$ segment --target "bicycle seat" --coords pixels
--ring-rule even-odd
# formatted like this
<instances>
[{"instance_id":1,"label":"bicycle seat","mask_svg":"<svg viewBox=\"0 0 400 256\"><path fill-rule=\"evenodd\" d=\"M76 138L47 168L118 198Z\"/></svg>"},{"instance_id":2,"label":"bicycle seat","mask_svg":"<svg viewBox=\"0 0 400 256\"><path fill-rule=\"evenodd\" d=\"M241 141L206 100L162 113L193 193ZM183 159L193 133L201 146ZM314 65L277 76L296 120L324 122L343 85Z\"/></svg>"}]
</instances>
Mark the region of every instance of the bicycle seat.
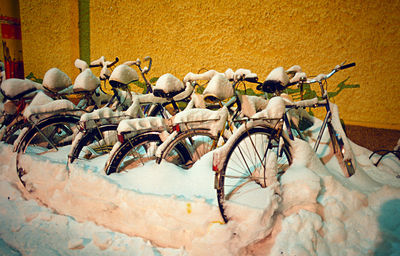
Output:
<instances>
[{"instance_id":1,"label":"bicycle seat","mask_svg":"<svg viewBox=\"0 0 400 256\"><path fill-rule=\"evenodd\" d=\"M264 82L261 84L257 86L257 90L261 90L261 91L269 93L273 93L277 91L281 91L285 89L289 83L289 78L282 66L271 71Z\"/></svg>"},{"instance_id":2,"label":"bicycle seat","mask_svg":"<svg viewBox=\"0 0 400 256\"><path fill-rule=\"evenodd\" d=\"M121 64L116 67L111 74L109 78L109 82L112 87L117 88L122 88L126 87L129 83L136 81L140 80L139 79L137 72L132 68L125 64Z\"/></svg>"},{"instance_id":3,"label":"bicycle seat","mask_svg":"<svg viewBox=\"0 0 400 256\"><path fill-rule=\"evenodd\" d=\"M0 91L4 96L6 99L13 100L19 99L25 97L30 97L32 93L36 92L38 89L42 89L42 85L38 83L28 80L14 78L10 78L2 82L0 87Z\"/></svg>"},{"instance_id":4,"label":"bicycle seat","mask_svg":"<svg viewBox=\"0 0 400 256\"><path fill-rule=\"evenodd\" d=\"M234 95L234 90L232 86L229 82L229 81L223 73L218 73L213 76L213 77L203 92L205 102L211 102L216 103L214 102L222 101L231 97Z\"/></svg>"},{"instance_id":5,"label":"bicycle seat","mask_svg":"<svg viewBox=\"0 0 400 256\"><path fill-rule=\"evenodd\" d=\"M157 80L156 84L153 88L153 92L154 96L158 97L167 98L171 98L177 95L185 90L185 87L183 83L177 78L171 74L169 73L168 73L163 75Z\"/></svg>"},{"instance_id":6,"label":"bicycle seat","mask_svg":"<svg viewBox=\"0 0 400 256\"><path fill-rule=\"evenodd\" d=\"M94 75L90 69L87 69L83 71L76 77L75 82L73 86L73 91L76 92L82 92L86 91L89 92L93 92L99 85L100 87L100 80Z\"/></svg>"},{"instance_id":7,"label":"bicycle seat","mask_svg":"<svg viewBox=\"0 0 400 256\"><path fill-rule=\"evenodd\" d=\"M69 87L72 83L70 78L64 72L57 68L51 68L45 73L42 84L44 88L50 91L55 93L65 89L65 88Z\"/></svg>"}]
</instances>

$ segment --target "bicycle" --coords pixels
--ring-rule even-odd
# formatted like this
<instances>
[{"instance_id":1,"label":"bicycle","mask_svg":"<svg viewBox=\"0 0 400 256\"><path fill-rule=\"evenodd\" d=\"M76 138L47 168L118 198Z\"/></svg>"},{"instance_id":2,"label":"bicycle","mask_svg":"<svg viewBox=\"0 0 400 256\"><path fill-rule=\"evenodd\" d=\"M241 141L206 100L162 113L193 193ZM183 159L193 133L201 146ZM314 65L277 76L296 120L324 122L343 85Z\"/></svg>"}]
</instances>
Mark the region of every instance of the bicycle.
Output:
<instances>
[{"instance_id":1,"label":"bicycle","mask_svg":"<svg viewBox=\"0 0 400 256\"><path fill-rule=\"evenodd\" d=\"M85 160L94 158L105 154L109 152L117 141L117 129L118 125L122 120L138 118L142 118L146 116L160 116L165 119L169 117L169 113L166 107L171 104L174 112L180 111L180 107L175 102L187 102L190 94L193 88L189 86L186 91L179 93L183 93L170 98L166 97L158 97L153 94L161 94L161 92L157 92L157 88L153 88L151 84L145 76L150 70L152 61L150 57L146 57L144 61L149 61L148 67L141 68L141 60L128 62L128 65L135 65L138 67L147 87L145 94L137 95L134 96L132 105L125 111L111 111L105 108L92 113L86 114L82 116L79 125L79 132L75 137L68 159L68 164L73 163L76 159ZM113 88L120 85L112 84ZM156 91L153 93L153 89Z\"/></svg>"},{"instance_id":2,"label":"bicycle","mask_svg":"<svg viewBox=\"0 0 400 256\"><path fill-rule=\"evenodd\" d=\"M148 125L148 129L143 129L136 123L145 120L125 121L121 122L118 129L119 143L114 146L106 165L105 170L106 174L122 171L133 168L139 165L143 165L150 160L154 160L158 163L163 159L178 165L186 169L190 168L200 157L216 147L219 139L225 136L225 127L228 116L228 107L233 107L234 102L239 104L232 116L236 116L241 112L240 99L238 95L225 104L227 107L223 107L216 111L205 109L206 104L194 94L187 107L200 106L200 109L186 109L167 120L161 118L147 119ZM235 86L245 80L245 75L241 73L245 70L239 70L237 74L240 74L231 86L224 74L212 71L208 71L202 74L197 74L189 73L184 80L194 82L193 80L211 79L205 91L206 100L211 108L215 108L215 103L226 99L233 96ZM217 88L222 87L217 93L209 93L207 96L208 89L213 87ZM254 79L254 75L250 78L251 71L245 72L248 76L247 80ZM133 132L135 135L127 139L125 134ZM165 138L165 132L172 134Z\"/></svg>"},{"instance_id":3,"label":"bicycle","mask_svg":"<svg viewBox=\"0 0 400 256\"><path fill-rule=\"evenodd\" d=\"M222 76L214 75L203 94L205 101L211 104L217 104L225 107L226 111L221 113L214 113L203 109L204 114L196 110L189 112L184 116L175 117L172 124L174 130L157 149L156 153L156 163L160 164L162 160L173 163L178 166L184 169L188 169L205 154L215 149L227 140L235 128L233 125L239 116L250 116L264 108L267 104L266 100L256 96L238 95L238 89L239 85L245 82L253 82L258 81L258 76L249 70L239 69L236 72L232 73L232 77L228 77L232 84L227 84L221 83ZM184 158L175 156L175 149L178 145L185 148L189 154ZM231 98L227 103L223 103L227 98Z\"/></svg>"},{"instance_id":4,"label":"bicycle","mask_svg":"<svg viewBox=\"0 0 400 256\"><path fill-rule=\"evenodd\" d=\"M160 135L166 128L166 122L170 116L164 114L161 116L148 116L150 117L123 120L119 123L117 129L118 133L117 137L118 141L114 145L110 153L105 166L105 173L108 175L112 173L119 172L124 169L132 168L138 165L153 159L154 153L150 153L151 149L155 149L162 141ZM195 89L196 83L190 82L185 82L185 84L177 78L170 74L163 74L157 81L152 94L140 95L139 98L141 102L152 102L160 105L164 109L167 104L171 104L173 108L173 112L178 112L182 113L177 103L181 101L188 102ZM185 153L180 152L179 155L184 156ZM169 113L165 110L164 112Z\"/></svg>"},{"instance_id":5,"label":"bicycle","mask_svg":"<svg viewBox=\"0 0 400 256\"><path fill-rule=\"evenodd\" d=\"M105 95L97 91L97 83L88 67L97 67L99 64L91 64L90 66L84 61L77 59L74 64L81 72L78 76L73 86L71 80L67 75L57 68L52 68L47 71L43 79L43 83L40 84L30 80L14 79L8 79L2 84L0 92L4 97L6 101L5 105L12 111L3 111L3 119L0 138L7 143L12 144L16 139L20 130L29 125L23 115L25 108L29 106L34 97L35 97L40 91L51 98L44 100L47 102L56 99L67 99L78 103L78 107L83 108L91 106L96 107L108 99L100 96ZM106 62L109 67L113 66L118 61L118 57L114 62ZM100 59L92 62L94 63L99 62ZM105 61L103 56L102 62Z\"/></svg>"},{"instance_id":6,"label":"bicycle","mask_svg":"<svg viewBox=\"0 0 400 256\"><path fill-rule=\"evenodd\" d=\"M269 104L265 110L256 114L252 118L241 120L244 122L236 132L227 142L224 146L215 150L213 156L213 171L215 171L215 179L214 186L216 190L219 209L224 222L236 218L235 213L240 212L241 207L251 207L261 209L267 207L268 202L266 195L271 192L266 188L280 179L279 178L288 169L292 162L291 141L294 141L294 133L291 128L296 124L290 123L288 116L288 110L310 107L320 107L325 108L326 114L313 149L317 150L324 132L327 127L334 153L337 157L344 175L350 178L355 172L355 163L351 153L351 149L340 123L336 106L330 102L326 89L327 79L340 70L346 69L355 66L355 62L346 65L342 64L337 66L327 75L322 74L309 81L304 77L298 81L300 86L306 83L318 83L321 89L322 101L317 98L293 102L278 96L271 98ZM279 94L290 85L288 76L281 71L273 70L264 83L260 83L257 88L265 92Z\"/></svg>"},{"instance_id":7,"label":"bicycle","mask_svg":"<svg viewBox=\"0 0 400 256\"><path fill-rule=\"evenodd\" d=\"M83 113L87 113L93 109L79 108L69 101L64 99L61 100L51 101L46 104L37 106L31 105L26 109L24 113L28 126L22 130L20 135L15 144L15 150L17 153L16 165L18 175L23 185L26 185L23 179L23 177L27 172L21 160L22 155L28 152L38 155L42 155L54 151L58 151L60 147L71 144L73 135L77 129L76 125ZM84 88L86 84L84 79L79 82L74 84ZM106 62L102 64L108 68L115 64L117 62L110 63ZM98 82L97 87L92 86L98 89L100 85L100 82L97 78ZM84 76L84 78L93 79L91 76ZM111 97L111 100L118 99L117 97ZM118 92L114 90L114 96ZM95 91L90 91L90 93L95 93Z\"/></svg>"}]
</instances>

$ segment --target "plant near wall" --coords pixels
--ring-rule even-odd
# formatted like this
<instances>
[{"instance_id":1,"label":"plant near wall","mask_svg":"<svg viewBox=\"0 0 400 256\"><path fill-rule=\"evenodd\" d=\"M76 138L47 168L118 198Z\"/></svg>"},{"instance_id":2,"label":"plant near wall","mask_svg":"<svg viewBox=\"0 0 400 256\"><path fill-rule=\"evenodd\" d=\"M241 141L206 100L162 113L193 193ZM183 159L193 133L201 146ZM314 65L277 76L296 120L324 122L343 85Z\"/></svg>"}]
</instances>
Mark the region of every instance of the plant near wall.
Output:
<instances>
[{"instance_id":1,"label":"plant near wall","mask_svg":"<svg viewBox=\"0 0 400 256\"><path fill-rule=\"evenodd\" d=\"M132 91L139 92L137 93L145 94L147 91L147 86L145 82L137 81L133 82L129 85L129 89ZM158 77L154 77L149 80L150 84L155 84L158 79ZM135 88L132 86L135 86L139 88Z\"/></svg>"},{"instance_id":2,"label":"plant near wall","mask_svg":"<svg viewBox=\"0 0 400 256\"><path fill-rule=\"evenodd\" d=\"M26 79L31 80L38 83L42 84L43 80L44 79L38 78L31 72L26 76Z\"/></svg>"}]
</instances>

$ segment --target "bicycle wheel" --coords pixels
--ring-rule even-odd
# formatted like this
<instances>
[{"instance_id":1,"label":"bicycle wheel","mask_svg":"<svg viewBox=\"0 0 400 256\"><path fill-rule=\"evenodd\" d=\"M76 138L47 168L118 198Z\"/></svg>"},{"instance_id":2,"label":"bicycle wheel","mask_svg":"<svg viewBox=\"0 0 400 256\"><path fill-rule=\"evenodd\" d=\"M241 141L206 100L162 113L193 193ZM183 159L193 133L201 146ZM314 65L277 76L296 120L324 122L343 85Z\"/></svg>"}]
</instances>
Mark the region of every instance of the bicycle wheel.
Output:
<instances>
[{"instance_id":1,"label":"bicycle wheel","mask_svg":"<svg viewBox=\"0 0 400 256\"><path fill-rule=\"evenodd\" d=\"M14 142L17 138L21 130L25 127L27 127L28 123L27 124L24 120L20 120L9 128L9 129L6 130L3 136L2 141L3 141L8 144L13 144Z\"/></svg>"},{"instance_id":2,"label":"bicycle wheel","mask_svg":"<svg viewBox=\"0 0 400 256\"><path fill-rule=\"evenodd\" d=\"M355 169L351 159L344 159L344 155L345 149L343 140L338 135L338 134L330 123L328 123L328 129L330 136L332 147L333 152L337 159L340 167L345 177L350 177L355 174Z\"/></svg>"},{"instance_id":3,"label":"bicycle wheel","mask_svg":"<svg viewBox=\"0 0 400 256\"><path fill-rule=\"evenodd\" d=\"M120 172L127 171L136 167L144 165L148 162L155 160L155 152L157 148L162 142L160 136L158 132L148 132L150 133L141 134L129 139L120 145L118 149L112 154L107 162L105 169L106 174L109 175L116 172ZM181 155L185 154L183 151Z\"/></svg>"},{"instance_id":4,"label":"bicycle wheel","mask_svg":"<svg viewBox=\"0 0 400 256\"><path fill-rule=\"evenodd\" d=\"M89 130L82 135L78 134L76 138L78 141L74 141L73 146L71 153L68 157L68 162L73 163L77 159L91 159L96 157L110 152L113 146L117 140L117 124L111 124L107 125L103 125Z\"/></svg>"},{"instance_id":5,"label":"bicycle wheel","mask_svg":"<svg viewBox=\"0 0 400 256\"><path fill-rule=\"evenodd\" d=\"M157 159L157 163L160 163L162 159L172 163L185 169L188 169L193 166L194 163L207 153L216 148L218 141L218 137L211 134L208 129L193 129L182 132L168 145L162 153L160 158ZM185 151L185 156L180 154Z\"/></svg>"},{"instance_id":6,"label":"bicycle wheel","mask_svg":"<svg viewBox=\"0 0 400 256\"><path fill-rule=\"evenodd\" d=\"M27 174L28 170L21 159L23 154L39 155L43 155L49 152L53 152L60 147L71 144L73 132L80 117L71 115L66 115L62 116L54 116L43 120L36 125L36 127L30 127L23 136L17 148L16 167L18 176L25 187L25 183L23 176Z\"/></svg>"},{"instance_id":7,"label":"bicycle wheel","mask_svg":"<svg viewBox=\"0 0 400 256\"><path fill-rule=\"evenodd\" d=\"M288 143L284 141L281 155L279 152L279 139L275 134L275 130L268 127L253 127L242 133L233 144L226 157L221 171L216 173L217 187L217 198L221 215L226 223L230 219L234 219L241 214L241 210L245 207L260 209L265 209L268 200L266 200L267 188L272 179L276 179L288 168L291 163L291 156Z\"/></svg>"}]
</instances>

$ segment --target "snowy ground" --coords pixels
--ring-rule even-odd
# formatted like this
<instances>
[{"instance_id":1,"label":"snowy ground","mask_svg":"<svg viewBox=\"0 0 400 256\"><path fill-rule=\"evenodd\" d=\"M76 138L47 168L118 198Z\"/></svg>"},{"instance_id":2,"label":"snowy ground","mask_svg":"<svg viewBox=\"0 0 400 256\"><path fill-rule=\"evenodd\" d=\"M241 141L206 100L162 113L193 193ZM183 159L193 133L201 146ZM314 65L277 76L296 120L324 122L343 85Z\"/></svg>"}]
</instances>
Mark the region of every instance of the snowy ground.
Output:
<instances>
[{"instance_id":1,"label":"snowy ground","mask_svg":"<svg viewBox=\"0 0 400 256\"><path fill-rule=\"evenodd\" d=\"M326 144L322 144L317 156L306 142L298 141L294 145L294 163L282 177L279 197L271 193L271 206L266 210L245 209L242 221L223 224L218 209L215 191L213 187L214 177L211 167L212 154L207 154L187 172L165 162L160 165L150 163L131 172L107 176L103 172L105 158L82 162L66 167L66 157L70 147L63 148L57 152L41 156L25 155L24 164L28 168L27 183L30 194L20 183L15 172L15 156L10 145L0 144L0 255L188 255L400 255L400 163L395 157L388 157L376 168L369 158L370 150L351 144L357 160L356 174L350 178L345 178ZM322 165L318 157L324 158L326 165Z\"/></svg>"}]
</instances>

